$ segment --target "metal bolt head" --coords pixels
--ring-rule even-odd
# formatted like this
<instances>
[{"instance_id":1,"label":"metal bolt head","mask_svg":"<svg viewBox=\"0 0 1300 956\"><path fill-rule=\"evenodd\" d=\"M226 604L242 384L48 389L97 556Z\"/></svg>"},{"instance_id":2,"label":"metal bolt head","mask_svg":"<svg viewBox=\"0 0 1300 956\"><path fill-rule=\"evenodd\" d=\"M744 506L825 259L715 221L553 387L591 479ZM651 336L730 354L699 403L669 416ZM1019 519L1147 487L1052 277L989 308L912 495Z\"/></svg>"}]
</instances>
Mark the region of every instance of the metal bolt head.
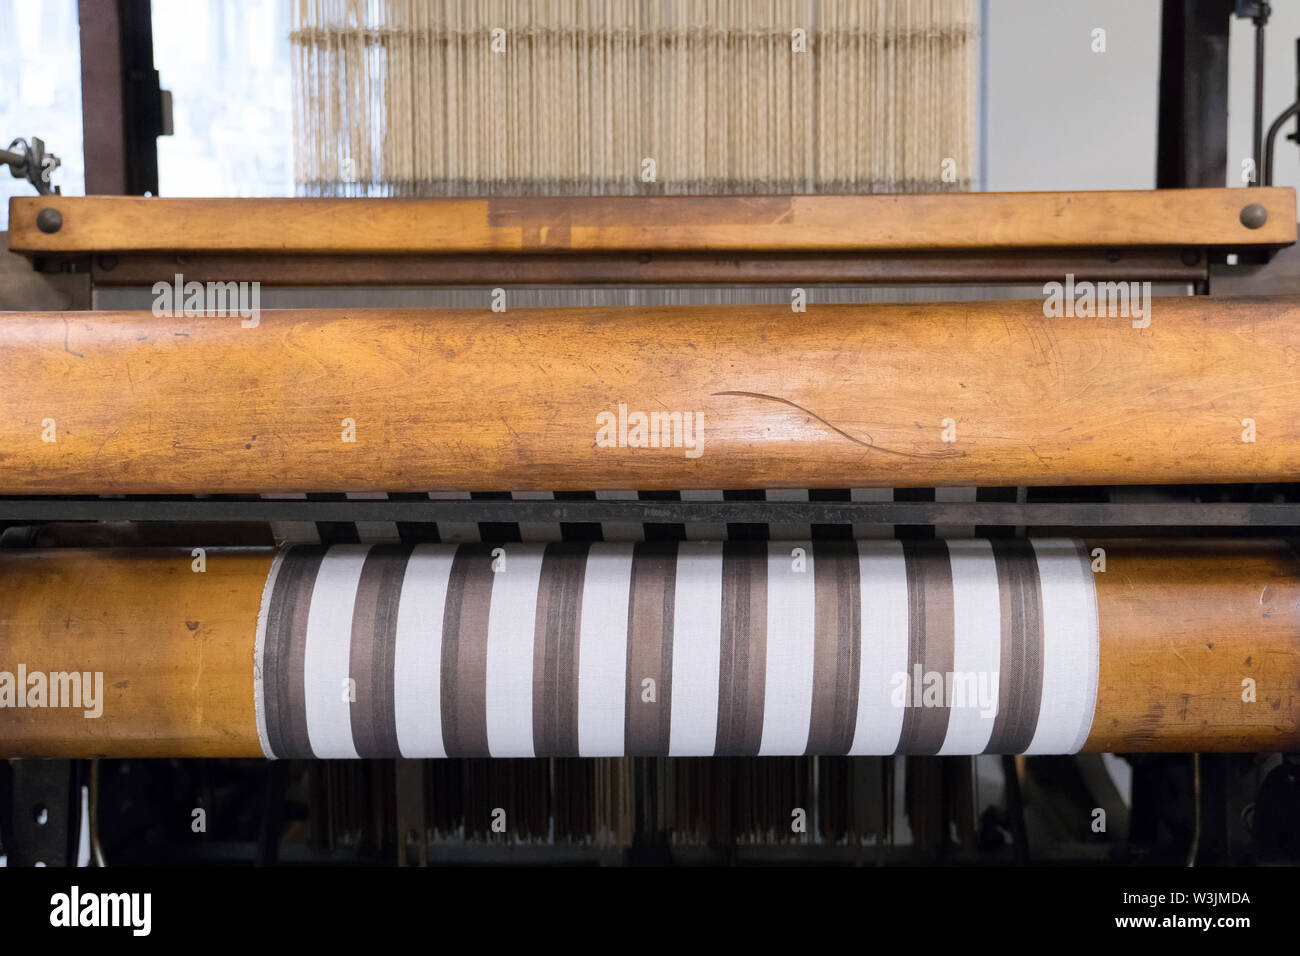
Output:
<instances>
[{"instance_id":1,"label":"metal bolt head","mask_svg":"<svg viewBox=\"0 0 1300 956\"><path fill-rule=\"evenodd\" d=\"M45 208L39 212L36 219L36 223L39 230L44 233L51 234L59 231L62 225L62 215L58 210L51 208Z\"/></svg>"},{"instance_id":2,"label":"metal bolt head","mask_svg":"<svg viewBox=\"0 0 1300 956\"><path fill-rule=\"evenodd\" d=\"M1240 215L1240 221L1247 229L1259 229L1267 223L1268 215L1263 206L1257 203L1251 203L1242 208Z\"/></svg>"}]
</instances>

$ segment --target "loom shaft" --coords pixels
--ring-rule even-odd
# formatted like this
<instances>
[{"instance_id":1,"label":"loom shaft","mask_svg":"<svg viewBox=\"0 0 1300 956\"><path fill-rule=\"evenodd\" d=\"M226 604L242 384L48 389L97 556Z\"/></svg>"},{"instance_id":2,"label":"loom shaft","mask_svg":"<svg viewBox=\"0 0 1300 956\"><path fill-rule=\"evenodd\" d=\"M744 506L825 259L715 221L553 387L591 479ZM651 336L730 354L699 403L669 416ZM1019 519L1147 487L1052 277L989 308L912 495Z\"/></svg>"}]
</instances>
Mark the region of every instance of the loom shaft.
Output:
<instances>
[{"instance_id":1,"label":"loom shaft","mask_svg":"<svg viewBox=\"0 0 1300 956\"><path fill-rule=\"evenodd\" d=\"M210 549L201 572L191 551L180 549L39 550L0 554L0 647L11 681L0 675L0 736L6 756L334 756L706 753L978 752L984 750L1150 752L1291 750L1300 741L1300 563L1287 544L1272 541L993 541L875 542L502 546L341 546L330 550ZM99 717L71 705L17 707L11 692L19 664L26 674L103 673ZM958 713L956 698L926 710L924 677L985 671L1000 675L996 714ZM796 547L805 549L806 573L793 570ZM654 701L642 700L646 677L656 680ZM1096 571L1096 548L1104 549L1105 571Z\"/></svg>"},{"instance_id":2,"label":"loom shaft","mask_svg":"<svg viewBox=\"0 0 1300 956\"><path fill-rule=\"evenodd\" d=\"M1151 299L1147 327L1128 319L1046 318L1042 302L815 306L802 315L774 306L482 310L267 311L250 327L238 317L155 317L147 312L0 315L0 490L6 493L83 493L666 489L1286 481L1300 479L1300 422L1293 398L1300 369L1300 308L1295 299L1268 300Z\"/></svg>"}]
</instances>

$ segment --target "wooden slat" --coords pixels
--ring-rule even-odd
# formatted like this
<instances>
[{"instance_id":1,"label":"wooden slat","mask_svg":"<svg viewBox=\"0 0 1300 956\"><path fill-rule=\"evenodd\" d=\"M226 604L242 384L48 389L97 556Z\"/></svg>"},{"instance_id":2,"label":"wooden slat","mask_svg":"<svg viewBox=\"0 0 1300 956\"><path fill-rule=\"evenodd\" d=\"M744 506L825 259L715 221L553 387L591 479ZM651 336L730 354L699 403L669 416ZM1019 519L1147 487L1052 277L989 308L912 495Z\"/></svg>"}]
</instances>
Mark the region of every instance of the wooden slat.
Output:
<instances>
[{"instance_id":1,"label":"wooden slat","mask_svg":"<svg viewBox=\"0 0 1300 956\"><path fill-rule=\"evenodd\" d=\"M27 253L137 251L216 251L269 254L605 252L858 251L1019 248L1285 245L1296 240L1296 202L1292 188L895 195L731 197L607 197L420 199L168 199L125 197L18 197L10 200L10 248ZM1263 228L1249 229L1239 221L1243 206L1260 203L1269 215ZM36 227L37 214L48 207L62 213L62 227L48 235Z\"/></svg>"},{"instance_id":2,"label":"wooden slat","mask_svg":"<svg viewBox=\"0 0 1300 956\"><path fill-rule=\"evenodd\" d=\"M87 719L81 710L0 708L0 757L261 757L254 707L253 670L257 615L271 558L270 548L208 549L205 573L194 573L190 548L146 549L0 551L0 653L6 669L103 671L106 700L101 718ZM1094 541L1087 546L1106 548L1106 572L1095 574L1100 630L1098 697L1086 750L1131 752L1294 751L1300 742L1300 561L1282 541ZM1242 700L1245 679L1254 681L1254 702Z\"/></svg>"},{"instance_id":3,"label":"wooden slat","mask_svg":"<svg viewBox=\"0 0 1300 956\"><path fill-rule=\"evenodd\" d=\"M1130 319L1044 318L1042 302L813 306L804 315L769 306L489 310L294 310L262 312L257 328L243 328L239 318L156 318L148 312L0 313L0 494L56 494L484 490L552 490L1168 483L1300 481L1300 300L1181 298L1151 299L1151 325L1133 329ZM631 412L702 414L701 453L689 455L681 433L675 447L635 447L633 441L597 446L598 417L622 404ZM356 422L355 442L343 441L345 418ZM1256 441L1243 441L1244 419L1253 419Z\"/></svg>"}]
</instances>

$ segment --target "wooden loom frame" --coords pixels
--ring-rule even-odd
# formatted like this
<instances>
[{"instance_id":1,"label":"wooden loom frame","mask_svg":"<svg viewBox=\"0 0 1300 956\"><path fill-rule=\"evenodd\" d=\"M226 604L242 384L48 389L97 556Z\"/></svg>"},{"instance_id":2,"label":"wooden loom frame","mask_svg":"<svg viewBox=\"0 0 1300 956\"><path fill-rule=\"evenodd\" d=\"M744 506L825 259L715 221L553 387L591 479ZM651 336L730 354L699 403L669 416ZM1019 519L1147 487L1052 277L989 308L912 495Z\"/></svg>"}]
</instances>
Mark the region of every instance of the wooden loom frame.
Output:
<instances>
[{"instance_id":1,"label":"wooden loom frame","mask_svg":"<svg viewBox=\"0 0 1300 956\"><path fill-rule=\"evenodd\" d=\"M1062 276L1201 282L1211 260L1232 253L1261 261L1296 239L1294 191L1275 189L1073 194L1053 193L916 196L713 198L627 198L584 200L165 200L45 197L12 200L11 248L56 271L88 260L96 283L130 285L169 280L175 270L199 281L256 278L286 284L381 284L385 283L667 281L682 273L694 282L861 281L1027 281ZM58 212L58 228L45 232L36 222L47 210ZM1102 508L1092 518L1101 524L1119 522ZM1292 511L1281 505L1281 521L1291 521ZM31 499L0 503L22 508ZM71 515L79 506L64 498Z\"/></svg>"},{"instance_id":2,"label":"wooden loom frame","mask_svg":"<svg viewBox=\"0 0 1300 956\"><path fill-rule=\"evenodd\" d=\"M565 197L406 199L150 199L134 197L15 197L10 202L10 248L50 271L88 271L97 285L148 285L181 271L196 281L240 279L287 285L346 285L574 283L993 282L1042 281L1064 277L1197 283L1206 280L1210 261L1234 253L1255 262L1296 241L1296 200L1290 188L1131 191L702 197Z\"/></svg>"}]
</instances>

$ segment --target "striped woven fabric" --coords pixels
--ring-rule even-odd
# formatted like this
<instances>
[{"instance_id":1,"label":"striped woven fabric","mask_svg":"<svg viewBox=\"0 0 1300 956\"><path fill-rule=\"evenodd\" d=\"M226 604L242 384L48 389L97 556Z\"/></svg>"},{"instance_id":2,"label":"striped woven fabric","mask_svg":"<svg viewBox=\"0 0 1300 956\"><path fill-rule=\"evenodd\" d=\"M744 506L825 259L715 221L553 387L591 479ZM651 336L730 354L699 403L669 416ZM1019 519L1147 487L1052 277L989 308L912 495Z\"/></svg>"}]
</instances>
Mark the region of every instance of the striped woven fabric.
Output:
<instances>
[{"instance_id":1,"label":"striped woven fabric","mask_svg":"<svg viewBox=\"0 0 1300 956\"><path fill-rule=\"evenodd\" d=\"M1088 738L1096 699L1099 637L1095 590L1083 543L1072 539L1006 539L780 542L776 541L505 544L353 544L282 549L270 570L258 623L255 676L259 736L268 757L354 757L1062 753L1078 752Z\"/></svg>"}]
</instances>

